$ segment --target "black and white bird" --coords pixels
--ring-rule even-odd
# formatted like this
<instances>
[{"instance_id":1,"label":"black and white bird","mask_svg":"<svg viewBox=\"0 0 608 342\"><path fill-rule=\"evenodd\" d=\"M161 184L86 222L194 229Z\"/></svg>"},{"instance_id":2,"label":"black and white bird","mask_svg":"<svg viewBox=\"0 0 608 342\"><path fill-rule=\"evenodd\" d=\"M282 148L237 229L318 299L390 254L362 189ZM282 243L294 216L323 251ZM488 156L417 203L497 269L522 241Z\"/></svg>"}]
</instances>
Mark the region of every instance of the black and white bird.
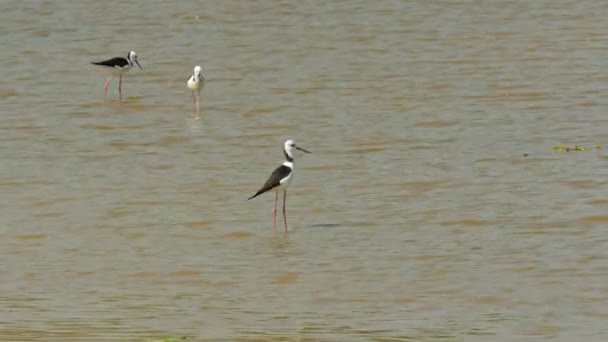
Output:
<instances>
[{"instance_id":1,"label":"black and white bird","mask_svg":"<svg viewBox=\"0 0 608 342\"><path fill-rule=\"evenodd\" d=\"M283 150L286 160L283 164L275 169L261 188L252 196L248 200L252 199L266 192L271 191L275 191L275 200L273 212L273 229L276 230L276 210L279 192L283 190L283 207L284 227L285 233L288 229L286 215L286 194L288 186L293 180L295 170L293 154L296 149L306 153L311 153L311 152L300 147L293 140L289 139L284 144Z\"/></svg>"},{"instance_id":2,"label":"black and white bird","mask_svg":"<svg viewBox=\"0 0 608 342\"><path fill-rule=\"evenodd\" d=\"M137 55L135 51L130 51L126 57L116 57L106 60L98 62L90 62L95 65L102 66L107 72L108 70L110 74L104 86L104 98L107 97L107 93L109 85L113 77L119 76L119 84L118 89L120 97L122 98L122 79L123 75L127 73L136 63L141 70L144 70L139 63Z\"/></svg>"},{"instance_id":3,"label":"black and white bird","mask_svg":"<svg viewBox=\"0 0 608 342\"><path fill-rule=\"evenodd\" d=\"M193 73L187 81L188 88L192 90L193 110L195 115L198 115L200 112L200 93L204 86L205 80L202 74L202 68L198 65L194 67Z\"/></svg>"}]
</instances>

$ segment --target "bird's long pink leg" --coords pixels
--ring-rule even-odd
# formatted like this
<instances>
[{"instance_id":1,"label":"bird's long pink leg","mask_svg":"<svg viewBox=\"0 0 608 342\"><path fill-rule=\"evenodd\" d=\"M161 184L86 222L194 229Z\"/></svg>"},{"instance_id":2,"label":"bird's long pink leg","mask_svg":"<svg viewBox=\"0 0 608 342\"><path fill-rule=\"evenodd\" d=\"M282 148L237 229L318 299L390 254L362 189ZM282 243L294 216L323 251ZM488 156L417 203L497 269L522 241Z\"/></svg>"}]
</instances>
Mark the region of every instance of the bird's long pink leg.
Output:
<instances>
[{"instance_id":1,"label":"bird's long pink leg","mask_svg":"<svg viewBox=\"0 0 608 342\"><path fill-rule=\"evenodd\" d=\"M197 114L196 113L196 102L195 93L196 92L192 91L192 97L193 111L193 115Z\"/></svg>"},{"instance_id":2,"label":"bird's long pink leg","mask_svg":"<svg viewBox=\"0 0 608 342\"><path fill-rule=\"evenodd\" d=\"M198 116L200 113L200 89L197 93L196 100L196 115Z\"/></svg>"},{"instance_id":3,"label":"bird's long pink leg","mask_svg":"<svg viewBox=\"0 0 608 342\"><path fill-rule=\"evenodd\" d=\"M283 208L284 226L284 231L287 232L288 228L286 214L286 191L284 191L283 202Z\"/></svg>"},{"instance_id":4,"label":"bird's long pink leg","mask_svg":"<svg viewBox=\"0 0 608 342\"><path fill-rule=\"evenodd\" d=\"M273 231L276 231L276 210L278 198L278 190L275 195L275 200L273 212Z\"/></svg>"},{"instance_id":5,"label":"bird's long pink leg","mask_svg":"<svg viewBox=\"0 0 608 342\"><path fill-rule=\"evenodd\" d=\"M111 81L111 78L108 78L104 85L104 99L106 99L107 95L108 88Z\"/></svg>"},{"instance_id":6,"label":"bird's long pink leg","mask_svg":"<svg viewBox=\"0 0 608 342\"><path fill-rule=\"evenodd\" d=\"M122 75L121 74L119 80L119 84L118 88L120 97L122 100Z\"/></svg>"}]
</instances>

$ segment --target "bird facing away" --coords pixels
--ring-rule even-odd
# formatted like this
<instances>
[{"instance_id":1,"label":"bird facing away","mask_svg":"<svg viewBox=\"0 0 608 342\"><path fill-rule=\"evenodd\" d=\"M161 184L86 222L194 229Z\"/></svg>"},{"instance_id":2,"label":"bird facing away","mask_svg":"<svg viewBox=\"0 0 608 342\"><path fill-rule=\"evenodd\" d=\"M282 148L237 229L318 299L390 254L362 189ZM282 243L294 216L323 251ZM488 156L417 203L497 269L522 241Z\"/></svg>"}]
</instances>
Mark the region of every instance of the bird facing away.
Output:
<instances>
[{"instance_id":1,"label":"bird facing away","mask_svg":"<svg viewBox=\"0 0 608 342\"><path fill-rule=\"evenodd\" d=\"M297 150L307 153L311 153L311 152L300 147L292 140L290 139L284 142L283 150L286 160L283 164L276 168L261 188L252 196L248 200L252 199L262 194L271 190L275 192L275 200L273 212L273 228L276 232L276 210L279 192L283 190L283 206L282 208L284 220L284 229L287 233L288 225L287 227L286 208L286 194L288 186L293 180L295 169L293 153Z\"/></svg>"},{"instance_id":2,"label":"bird facing away","mask_svg":"<svg viewBox=\"0 0 608 342\"><path fill-rule=\"evenodd\" d=\"M194 67L193 74L188 78L187 85L190 90L192 90L193 110L195 116L198 116L200 112L200 93L204 86L205 80L202 74L202 68L198 65Z\"/></svg>"},{"instance_id":3,"label":"bird facing away","mask_svg":"<svg viewBox=\"0 0 608 342\"><path fill-rule=\"evenodd\" d=\"M136 63L141 70L144 70L139 63L137 55L135 51L130 51L126 57L116 57L106 60L98 62L91 62L92 64L97 65L102 67L110 73L104 85L104 99L107 97L107 93L109 85L113 77L119 76L119 82L118 89L121 100L122 98L122 79L123 75L127 73Z\"/></svg>"}]
</instances>

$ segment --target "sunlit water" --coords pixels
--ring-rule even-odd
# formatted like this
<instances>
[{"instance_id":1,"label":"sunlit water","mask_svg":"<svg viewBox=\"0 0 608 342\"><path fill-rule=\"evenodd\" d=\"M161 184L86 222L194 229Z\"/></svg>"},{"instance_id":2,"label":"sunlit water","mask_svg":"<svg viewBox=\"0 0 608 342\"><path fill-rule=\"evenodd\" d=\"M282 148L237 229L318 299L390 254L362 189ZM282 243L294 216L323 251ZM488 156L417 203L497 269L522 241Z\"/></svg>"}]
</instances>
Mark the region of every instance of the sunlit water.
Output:
<instances>
[{"instance_id":1,"label":"sunlit water","mask_svg":"<svg viewBox=\"0 0 608 342\"><path fill-rule=\"evenodd\" d=\"M197 341L604 341L608 339L608 172L607 136L608 4L603 0L372 1L8 1L0 3L0 71L0 341L139 341L148 337L181 336ZM287 210L290 228L288 235L272 232L273 194L247 201L282 160L281 145L289 137L314 153L296 156L297 175L289 191ZM110 101L103 102L104 74L89 62L126 54L135 49L144 70L132 69L123 80L124 101L118 100L116 79L110 86ZM192 120L191 96L184 83L195 64L204 65L208 82L201 96L201 120ZM584 152L553 150L556 145L585 146Z\"/></svg>"}]
</instances>

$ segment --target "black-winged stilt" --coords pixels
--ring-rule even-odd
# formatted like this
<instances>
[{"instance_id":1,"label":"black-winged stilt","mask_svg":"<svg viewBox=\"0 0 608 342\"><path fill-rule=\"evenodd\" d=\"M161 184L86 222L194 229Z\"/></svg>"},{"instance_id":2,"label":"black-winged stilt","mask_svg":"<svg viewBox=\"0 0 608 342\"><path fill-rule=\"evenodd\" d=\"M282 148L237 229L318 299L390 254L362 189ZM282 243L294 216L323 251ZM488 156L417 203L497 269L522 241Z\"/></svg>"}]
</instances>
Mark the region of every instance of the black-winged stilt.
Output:
<instances>
[{"instance_id":1,"label":"black-winged stilt","mask_svg":"<svg viewBox=\"0 0 608 342\"><path fill-rule=\"evenodd\" d=\"M273 212L273 228L276 232L276 209L278 198L279 191L283 191L283 206L284 228L285 232L288 230L286 214L286 193L289 185L293 179L295 170L293 154L296 149L310 154L311 152L297 146L294 140L288 139L284 144L283 150L286 160L283 164L275 169L261 188L252 196L248 200L252 199L262 194L271 190L275 192L275 200Z\"/></svg>"},{"instance_id":2,"label":"black-winged stilt","mask_svg":"<svg viewBox=\"0 0 608 342\"><path fill-rule=\"evenodd\" d=\"M130 51L126 57L116 57L106 60L98 62L91 62L92 64L101 66L105 69L111 73L104 85L104 98L106 98L109 85L111 81L113 76L119 76L119 84L118 89L120 97L122 98L122 79L123 75L129 71L136 63L141 70L144 70L139 63L137 55L135 51Z\"/></svg>"},{"instance_id":3,"label":"black-winged stilt","mask_svg":"<svg viewBox=\"0 0 608 342\"><path fill-rule=\"evenodd\" d=\"M204 86L205 80L202 74L202 68L197 65L194 69L193 73L188 80L187 83L188 88L192 90L193 108L194 113L197 117L200 112L200 93Z\"/></svg>"}]
</instances>

